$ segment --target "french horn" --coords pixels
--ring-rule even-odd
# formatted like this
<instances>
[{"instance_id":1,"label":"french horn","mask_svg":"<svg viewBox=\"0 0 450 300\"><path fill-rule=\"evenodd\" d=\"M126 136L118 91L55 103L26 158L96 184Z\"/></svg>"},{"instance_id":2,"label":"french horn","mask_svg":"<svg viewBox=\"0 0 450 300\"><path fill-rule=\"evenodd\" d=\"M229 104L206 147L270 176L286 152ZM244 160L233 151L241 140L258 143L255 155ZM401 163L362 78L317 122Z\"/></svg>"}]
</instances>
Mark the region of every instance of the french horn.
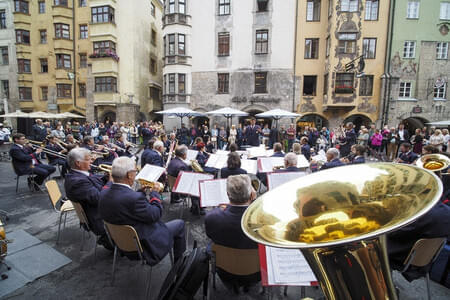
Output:
<instances>
[{"instance_id":1,"label":"french horn","mask_svg":"<svg viewBox=\"0 0 450 300\"><path fill-rule=\"evenodd\" d=\"M204 171L202 167L198 162L197 160L191 160L191 168L192 168L194 172L199 173L204 173Z\"/></svg>"},{"instance_id":2,"label":"french horn","mask_svg":"<svg viewBox=\"0 0 450 300\"><path fill-rule=\"evenodd\" d=\"M412 222L427 212L438 202L443 190L442 183L434 173L416 166L387 163L374 163L339 167L318 172L288 182L264 194L251 204L245 212L241 221L242 229L249 238L259 243L273 247L300 249L320 284L325 295L329 299L398 299L393 283L387 255L385 234L396 230Z\"/></svg>"}]
</instances>

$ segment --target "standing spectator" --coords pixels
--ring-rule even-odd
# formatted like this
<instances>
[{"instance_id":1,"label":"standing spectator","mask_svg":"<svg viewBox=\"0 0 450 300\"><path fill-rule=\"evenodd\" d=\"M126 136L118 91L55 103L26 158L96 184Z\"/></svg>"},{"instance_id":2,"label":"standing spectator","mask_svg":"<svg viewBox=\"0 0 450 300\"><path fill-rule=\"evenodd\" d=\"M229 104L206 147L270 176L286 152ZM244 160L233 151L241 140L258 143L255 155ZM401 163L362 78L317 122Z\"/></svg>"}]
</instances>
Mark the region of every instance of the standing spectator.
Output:
<instances>
[{"instance_id":1,"label":"standing spectator","mask_svg":"<svg viewBox=\"0 0 450 300\"><path fill-rule=\"evenodd\" d=\"M219 132L218 141L218 146L220 150L224 150L223 149L226 144L227 140L227 134L224 127L222 125Z\"/></svg>"},{"instance_id":2,"label":"standing spectator","mask_svg":"<svg viewBox=\"0 0 450 300\"><path fill-rule=\"evenodd\" d=\"M343 128L344 133L341 139L340 156L344 157L349 155L351 150L351 146L356 143L356 136L355 132L353 128L353 123L350 122L346 124L345 129Z\"/></svg>"},{"instance_id":3,"label":"standing spectator","mask_svg":"<svg viewBox=\"0 0 450 300\"><path fill-rule=\"evenodd\" d=\"M65 134L63 128L62 130L62 125L58 124L56 127L56 129L52 130L51 135L62 141L65 139Z\"/></svg>"},{"instance_id":4,"label":"standing spectator","mask_svg":"<svg viewBox=\"0 0 450 300\"><path fill-rule=\"evenodd\" d=\"M228 141L230 145L236 143L237 130L235 125L233 124L231 127L229 135Z\"/></svg>"},{"instance_id":5,"label":"standing spectator","mask_svg":"<svg viewBox=\"0 0 450 300\"><path fill-rule=\"evenodd\" d=\"M237 137L236 135L238 150L242 146L244 138L244 132L243 134L242 124L240 123L238 124L237 133Z\"/></svg>"},{"instance_id":6,"label":"standing spectator","mask_svg":"<svg viewBox=\"0 0 450 300\"><path fill-rule=\"evenodd\" d=\"M202 136L205 142L205 143L209 140L210 140L211 133L210 132L208 126L204 125L203 124L203 128L201 132L202 132Z\"/></svg>"},{"instance_id":7,"label":"standing spectator","mask_svg":"<svg viewBox=\"0 0 450 300\"><path fill-rule=\"evenodd\" d=\"M270 149L272 149L274 144L278 142L281 142L278 129L273 124L271 131L270 129L269 138L269 145L268 145Z\"/></svg>"},{"instance_id":8,"label":"standing spectator","mask_svg":"<svg viewBox=\"0 0 450 300\"><path fill-rule=\"evenodd\" d=\"M388 141L389 129L387 125L386 124L381 132L381 133L383 137L382 144L380 152L383 153L383 152L387 154L387 147Z\"/></svg>"},{"instance_id":9,"label":"standing spectator","mask_svg":"<svg viewBox=\"0 0 450 300\"><path fill-rule=\"evenodd\" d=\"M376 129L374 134L372 135L371 140L372 149L378 153L380 152L383 137L382 136L379 129Z\"/></svg>"},{"instance_id":10,"label":"standing spectator","mask_svg":"<svg viewBox=\"0 0 450 300\"><path fill-rule=\"evenodd\" d=\"M188 143L188 138L189 132L184 123L183 124L182 122L181 127L178 131L177 129L177 137L179 141L179 145L187 145Z\"/></svg>"},{"instance_id":11,"label":"standing spectator","mask_svg":"<svg viewBox=\"0 0 450 300\"><path fill-rule=\"evenodd\" d=\"M401 144L407 142L405 143L409 143L410 141L410 137L407 129L404 128L404 124L399 124L397 133L400 145Z\"/></svg>"},{"instance_id":12,"label":"standing spectator","mask_svg":"<svg viewBox=\"0 0 450 300\"><path fill-rule=\"evenodd\" d=\"M387 154L387 159L390 161L394 160L396 157L398 141L398 136L396 131L394 127L393 126L390 130L390 132L388 135Z\"/></svg>"},{"instance_id":13,"label":"standing spectator","mask_svg":"<svg viewBox=\"0 0 450 300\"><path fill-rule=\"evenodd\" d=\"M261 127L258 125L256 125L256 119L254 118L251 119L251 124L246 127L244 131L244 133L246 140L247 144L251 146L259 146L260 142L259 139L259 135L261 132Z\"/></svg>"},{"instance_id":14,"label":"standing spectator","mask_svg":"<svg viewBox=\"0 0 450 300\"><path fill-rule=\"evenodd\" d=\"M143 128L141 130L141 134L143 138L143 144L147 147L149 141L153 136L152 132L148 126L148 124L146 121L143 125Z\"/></svg>"},{"instance_id":15,"label":"standing spectator","mask_svg":"<svg viewBox=\"0 0 450 300\"><path fill-rule=\"evenodd\" d=\"M311 150L308 139L305 135L304 137L302 137L300 141L301 147L301 154L303 154L308 161L310 160L311 156Z\"/></svg>"},{"instance_id":16,"label":"standing spectator","mask_svg":"<svg viewBox=\"0 0 450 300\"><path fill-rule=\"evenodd\" d=\"M418 128L415 130L415 134L411 137L411 142L413 146L413 152L420 155L422 154L423 142L423 138L422 133L420 128Z\"/></svg>"},{"instance_id":17,"label":"standing spectator","mask_svg":"<svg viewBox=\"0 0 450 300\"><path fill-rule=\"evenodd\" d=\"M34 140L39 141L44 141L47 135L47 130L43 123L41 119L36 119L35 123L32 127L32 135Z\"/></svg>"},{"instance_id":18,"label":"standing spectator","mask_svg":"<svg viewBox=\"0 0 450 300\"><path fill-rule=\"evenodd\" d=\"M267 147L269 143L270 130L267 123L263 126L265 127L262 130L263 138L263 142Z\"/></svg>"},{"instance_id":19,"label":"standing spectator","mask_svg":"<svg viewBox=\"0 0 450 300\"><path fill-rule=\"evenodd\" d=\"M191 145L194 144L194 141L198 135L197 130L198 129L196 129L194 124L191 124L191 127L189 131L189 135L190 141L189 141Z\"/></svg>"},{"instance_id":20,"label":"standing spectator","mask_svg":"<svg viewBox=\"0 0 450 300\"><path fill-rule=\"evenodd\" d=\"M443 129L442 131L444 138L444 142L442 151L444 152L448 152L449 148L448 146L450 139L450 135L448 129Z\"/></svg>"},{"instance_id":21,"label":"standing spectator","mask_svg":"<svg viewBox=\"0 0 450 300\"><path fill-rule=\"evenodd\" d=\"M123 123L122 121L120 124L119 132L120 132L123 137L124 135L125 143L126 143L128 138L129 130L128 124Z\"/></svg>"},{"instance_id":22,"label":"standing spectator","mask_svg":"<svg viewBox=\"0 0 450 300\"><path fill-rule=\"evenodd\" d=\"M367 148L369 137L369 133L367 129L365 128L363 128L357 139L358 144L361 145L366 146Z\"/></svg>"},{"instance_id":23,"label":"standing spectator","mask_svg":"<svg viewBox=\"0 0 450 300\"><path fill-rule=\"evenodd\" d=\"M370 147L371 145L372 136L375 134L376 128L375 124L371 124L370 127L369 132L368 130L369 135L368 144Z\"/></svg>"},{"instance_id":24,"label":"standing spectator","mask_svg":"<svg viewBox=\"0 0 450 300\"><path fill-rule=\"evenodd\" d=\"M211 131L211 141L214 146L215 149L217 149L217 144L218 146L217 142L219 131L217 127L217 123L216 125L215 123Z\"/></svg>"},{"instance_id":25,"label":"standing spectator","mask_svg":"<svg viewBox=\"0 0 450 300\"><path fill-rule=\"evenodd\" d=\"M133 144L137 144L138 132L138 130L134 122L133 121L130 127L130 134L131 140Z\"/></svg>"},{"instance_id":26,"label":"standing spectator","mask_svg":"<svg viewBox=\"0 0 450 300\"><path fill-rule=\"evenodd\" d=\"M431 135L429 140L430 144L431 145L438 149L440 151L442 151L442 146L444 143L444 138L440 130L438 128L437 131L436 129L432 135Z\"/></svg>"},{"instance_id":27,"label":"standing spectator","mask_svg":"<svg viewBox=\"0 0 450 300\"><path fill-rule=\"evenodd\" d=\"M94 138L94 142L97 143L99 140L99 131L98 127L94 127L91 131L91 134L90 135Z\"/></svg>"},{"instance_id":28,"label":"standing spectator","mask_svg":"<svg viewBox=\"0 0 450 300\"><path fill-rule=\"evenodd\" d=\"M310 128L309 137L309 142L311 147L314 148L315 148L317 143L317 139L319 138L319 134L316 127L315 129L314 127L312 128Z\"/></svg>"},{"instance_id":29,"label":"standing spectator","mask_svg":"<svg viewBox=\"0 0 450 300\"><path fill-rule=\"evenodd\" d=\"M290 124L288 129L286 130L288 143L288 147L287 152L291 152L293 143L294 143L296 135L296 130L294 126L294 124Z\"/></svg>"},{"instance_id":30,"label":"standing spectator","mask_svg":"<svg viewBox=\"0 0 450 300\"><path fill-rule=\"evenodd\" d=\"M279 139L282 145L285 150L286 153L287 151L288 144L287 137L287 133L284 125L281 125L279 133Z\"/></svg>"}]
</instances>

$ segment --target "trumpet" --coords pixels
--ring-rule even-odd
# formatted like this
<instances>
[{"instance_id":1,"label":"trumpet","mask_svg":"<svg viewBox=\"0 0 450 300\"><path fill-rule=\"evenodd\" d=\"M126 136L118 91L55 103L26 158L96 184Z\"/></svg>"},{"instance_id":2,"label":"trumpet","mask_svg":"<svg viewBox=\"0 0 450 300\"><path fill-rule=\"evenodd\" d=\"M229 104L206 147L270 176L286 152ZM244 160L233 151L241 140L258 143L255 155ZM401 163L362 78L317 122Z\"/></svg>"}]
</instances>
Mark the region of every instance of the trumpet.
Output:
<instances>
[{"instance_id":1,"label":"trumpet","mask_svg":"<svg viewBox=\"0 0 450 300\"><path fill-rule=\"evenodd\" d=\"M156 192L160 193L164 190L164 186L162 183L158 182L154 182L148 181L144 179L140 178L142 179L138 179L138 181L142 188L149 188L156 191Z\"/></svg>"},{"instance_id":2,"label":"trumpet","mask_svg":"<svg viewBox=\"0 0 450 300\"><path fill-rule=\"evenodd\" d=\"M112 170L112 166L111 165L103 164L97 165L99 166L91 164L91 168L92 167L99 170L109 174L111 174Z\"/></svg>"}]
</instances>

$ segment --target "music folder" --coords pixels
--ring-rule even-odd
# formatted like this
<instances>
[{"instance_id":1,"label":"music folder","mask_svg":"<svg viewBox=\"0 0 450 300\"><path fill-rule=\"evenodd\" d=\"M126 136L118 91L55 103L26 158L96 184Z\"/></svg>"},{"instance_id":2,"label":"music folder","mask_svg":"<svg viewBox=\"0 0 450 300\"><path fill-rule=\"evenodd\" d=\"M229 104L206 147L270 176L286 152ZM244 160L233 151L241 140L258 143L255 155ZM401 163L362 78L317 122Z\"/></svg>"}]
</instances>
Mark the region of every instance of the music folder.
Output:
<instances>
[{"instance_id":1,"label":"music folder","mask_svg":"<svg viewBox=\"0 0 450 300\"><path fill-rule=\"evenodd\" d=\"M267 176L268 190L271 190L285 183L295 179L306 175L306 172L278 172L280 173L274 172L269 172L271 173L267 173Z\"/></svg>"},{"instance_id":2,"label":"music folder","mask_svg":"<svg viewBox=\"0 0 450 300\"><path fill-rule=\"evenodd\" d=\"M245 159L241 159L241 168L247 171L248 174L252 174L256 175L257 173L257 161L255 160Z\"/></svg>"},{"instance_id":3,"label":"music folder","mask_svg":"<svg viewBox=\"0 0 450 300\"><path fill-rule=\"evenodd\" d=\"M299 249L284 249L266 246L259 244L258 246L260 262L261 280L263 286L316 286L318 283L312 270L303 255Z\"/></svg>"},{"instance_id":4,"label":"music folder","mask_svg":"<svg viewBox=\"0 0 450 300\"><path fill-rule=\"evenodd\" d=\"M263 173L265 173L272 172L274 167L284 166L284 158L282 157L262 157L258 158L258 172Z\"/></svg>"},{"instance_id":5,"label":"music folder","mask_svg":"<svg viewBox=\"0 0 450 300\"><path fill-rule=\"evenodd\" d=\"M137 175L135 179L137 181L140 179L144 179L144 180L152 182L156 182L161 176L165 171L165 168L154 165L146 164Z\"/></svg>"},{"instance_id":6,"label":"music folder","mask_svg":"<svg viewBox=\"0 0 450 300\"><path fill-rule=\"evenodd\" d=\"M172 191L176 193L185 194L198 197L200 196L199 182L203 180L214 179L214 175L202 173L197 173L191 172L181 171L178 175Z\"/></svg>"},{"instance_id":7,"label":"music folder","mask_svg":"<svg viewBox=\"0 0 450 300\"><path fill-rule=\"evenodd\" d=\"M196 158L198 154L199 151L188 149L187 153L187 157L186 159L187 161L196 160Z\"/></svg>"},{"instance_id":8,"label":"music folder","mask_svg":"<svg viewBox=\"0 0 450 300\"><path fill-rule=\"evenodd\" d=\"M200 181L200 207L216 207L222 204L229 204L230 202L227 193L227 179L215 179L211 180L204 180Z\"/></svg>"},{"instance_id":9,"label":"music folder","mask_svg":"<svg viewBox=\"0 0 450 300\"><path fill-rule=\"evenodd\" d=\"M219 169L223 168L227 166L227 163L228 155L218 154L211 154L208 159L205 165L207 167Z\"/></svg>"}]
</instances>

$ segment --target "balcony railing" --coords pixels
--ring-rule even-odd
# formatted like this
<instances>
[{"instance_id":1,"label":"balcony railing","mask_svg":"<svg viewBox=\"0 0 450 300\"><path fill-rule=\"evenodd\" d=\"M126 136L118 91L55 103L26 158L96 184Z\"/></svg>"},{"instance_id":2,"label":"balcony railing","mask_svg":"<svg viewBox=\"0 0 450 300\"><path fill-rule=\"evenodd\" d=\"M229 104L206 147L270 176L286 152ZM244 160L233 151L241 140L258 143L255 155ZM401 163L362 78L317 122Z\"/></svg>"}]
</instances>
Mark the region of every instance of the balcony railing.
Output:
<instances>
[{"instance_id":1,"label":"balcony railing","mask_svg":"<svg viewBox=\"0 0 450 300\"><path fill-rule=\"evenodd\" d=\"M192 57L189 56L181 55L167 55L169 56L165 56L164 59L165 65L178 64L190 64L188 60Z\"/></svg>"},{"instance_id":2,"label":"balcony railing","mask_svg":"<svg viewBox=\"0 0 450 300\"><path fill-rule=\"evenodd\" d=\"M173 14L167 14L163 16L163 26L164 26L172 24L188 24L190 16L185 14L175 13L171 13Z\"/></svg>"},{"instance_id":3,"label":"balcony railing","mask_svg":"<svg viewBox=\"0 0 450 300\"><path fill-rule=\"evenodd\" d=\"M167 94L163 95L163 102L164 104L169 103L186 103L188 95L186 94Z\"/></svg>"},{"instance_id":4,"label":"balcony railing","mask_svg":"<svg viewBox=\"0 0 450 300\"><path fill-rule=\"evenodd\" d=\"M117 61L119 61L119 57L118 56L115 52L111 51L99 51L101 52L96 52L89 55L89 58L95 59L96 58L112 58Z\"/></svg>"}]
</instances>

